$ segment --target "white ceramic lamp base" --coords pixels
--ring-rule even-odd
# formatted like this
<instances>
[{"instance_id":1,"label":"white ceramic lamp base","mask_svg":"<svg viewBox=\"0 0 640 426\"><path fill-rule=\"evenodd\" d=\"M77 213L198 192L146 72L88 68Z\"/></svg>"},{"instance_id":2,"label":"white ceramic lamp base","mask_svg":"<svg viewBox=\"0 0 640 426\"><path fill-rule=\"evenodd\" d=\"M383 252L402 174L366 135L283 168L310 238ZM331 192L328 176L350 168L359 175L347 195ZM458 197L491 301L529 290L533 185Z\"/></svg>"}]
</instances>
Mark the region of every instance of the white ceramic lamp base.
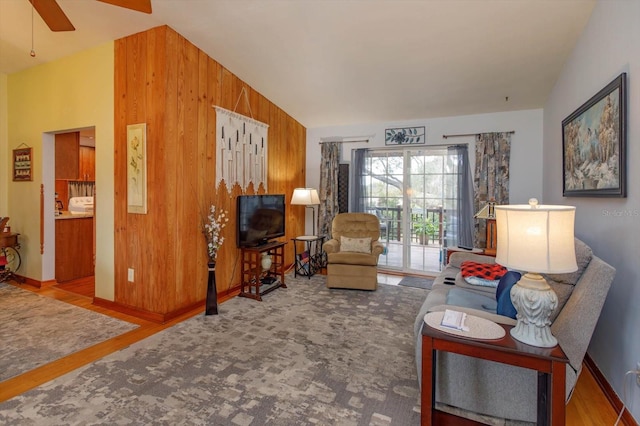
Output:
<instances>
[{"instance_id":1,"label":"white ceramic lamp base","mask_svg":"<svg viewBox=\"0 0 640 426\"><path fill-rule=\"evenodd\" d=\"M517 311L517 325L510 331L512 338L527 344L538 347L553 347L557 345L557 339L551 334L550 325L550 317L558 305L558 300L554 291L540 274L532 273L527 273L512 288L510 293L512 302Z\"/></svg>"}]
</instances>

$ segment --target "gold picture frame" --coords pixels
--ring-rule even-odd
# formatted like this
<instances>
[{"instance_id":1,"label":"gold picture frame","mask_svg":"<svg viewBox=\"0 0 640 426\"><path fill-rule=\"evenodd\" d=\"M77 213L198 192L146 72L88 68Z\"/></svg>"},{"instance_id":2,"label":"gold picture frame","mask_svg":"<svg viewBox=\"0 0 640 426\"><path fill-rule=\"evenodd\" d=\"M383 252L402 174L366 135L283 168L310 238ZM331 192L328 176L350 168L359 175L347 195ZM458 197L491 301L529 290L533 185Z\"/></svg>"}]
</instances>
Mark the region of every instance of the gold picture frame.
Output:
<instances>
[{"instance_id":1,"label":"gold picture frame","mask_svg":"<svg viewBox=\"0 0 640 426\"><path fill-rule=\"evenodd\" d=\"M14 149L12 158L13 162L13 181L33 181L33 163L32 150L31 146L26 148L22 148Z\"/></svg>"},{"instance_id":2,"label":"gold picture frame","mask_svg":"<svg viewBox=\"0 0 640 426\"><path fill-rule=\"evenodd\" d=\"M146 123L127 125L127 212L137 214L147 214L147 182L146 129Z\"/></svg>"}]
</instances>

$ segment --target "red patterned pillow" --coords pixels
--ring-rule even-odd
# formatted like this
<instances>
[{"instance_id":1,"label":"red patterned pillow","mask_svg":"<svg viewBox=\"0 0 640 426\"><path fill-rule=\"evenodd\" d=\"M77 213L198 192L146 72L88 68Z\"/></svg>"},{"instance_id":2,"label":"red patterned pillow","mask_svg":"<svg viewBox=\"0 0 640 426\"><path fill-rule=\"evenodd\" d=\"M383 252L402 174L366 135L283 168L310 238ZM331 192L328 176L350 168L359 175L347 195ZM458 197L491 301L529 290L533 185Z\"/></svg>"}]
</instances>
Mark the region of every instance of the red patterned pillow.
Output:
<instances>
[{"instance_id":1,"label":"red patterned pillow","mask_svg":"<svg viewBox=\"0 0 640 426\"><path fill-rule=\"evenodd\" d=\"M489 264L470 261L464 261L461 265L461 273L466 282L471 284L485 286L496 287L501 277L509 271L504 266L497 264Z\"/></svg>"}]
</instances>

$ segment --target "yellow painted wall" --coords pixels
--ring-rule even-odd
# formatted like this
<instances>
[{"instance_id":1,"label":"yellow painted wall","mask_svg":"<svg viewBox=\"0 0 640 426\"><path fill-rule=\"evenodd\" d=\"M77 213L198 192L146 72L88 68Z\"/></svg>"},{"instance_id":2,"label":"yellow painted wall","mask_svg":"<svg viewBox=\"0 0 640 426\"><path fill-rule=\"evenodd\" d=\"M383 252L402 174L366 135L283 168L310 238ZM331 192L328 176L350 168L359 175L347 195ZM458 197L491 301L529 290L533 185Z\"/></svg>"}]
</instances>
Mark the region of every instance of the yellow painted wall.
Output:
<instances>
[{"instance_id":1,"label":"yellow painted wall","mask_svg":"<svg viewBox=\"0 0 640 426\"><path fill-rule=\"evenodd\" d=\"M54 279L54 271L47 267L47 256L53 256L54 240L50 237L45 240L44 255L40 255L40 185L44 183L47 196L52 197L55 191L53 178L48 182L43 182L43 170L50 169L54 161L52 156L43 157L43 144L53 143L52 134L60 132L95 126L96 140L96 296L108 300L113 300L114 290L114 206L114 45L112 41L95 48L45 64L33 67L7 76L7 91L8 153L23 142L33 148L33 182L8 182L7 201L12 230L21 234L23 266L18 274L37 280L45 281ZM0 174L7 175L11 172L10 160L0 163ZM47 227L46 236L56 235L50 228L55 223L47 216L45 223ZM45 145L44 152L54 152ZM53 200L49 210L53 217ZM0 148L2 148L2 138L0 134Z\"/></svg>"},{"instance_id":2,"label":"yellow painted wall","mask_svg":"<svg viewBox=\"0 0 640 426\"><path fill-rule=\"evenodd\" d=\"M8 145L7 118L7 75L0 73L0 217L8 215L8 192L9 170L6 164L9 164L10 152Z\"/></svg>"}]
</instances>

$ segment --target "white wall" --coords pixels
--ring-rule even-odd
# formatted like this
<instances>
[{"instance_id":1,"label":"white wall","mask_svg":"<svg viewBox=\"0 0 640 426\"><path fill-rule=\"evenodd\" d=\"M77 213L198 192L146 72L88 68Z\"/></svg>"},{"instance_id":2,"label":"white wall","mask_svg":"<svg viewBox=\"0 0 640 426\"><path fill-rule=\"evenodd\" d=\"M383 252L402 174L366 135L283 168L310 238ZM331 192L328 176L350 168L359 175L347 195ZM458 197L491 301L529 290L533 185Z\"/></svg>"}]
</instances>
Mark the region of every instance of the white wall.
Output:
<instances>
[{"instance_id":1,"label":"white wall","mask_svg":"<svg viewBox=\"0 0 640 426\"><path fill-rule=\"evenodd\" d=\"M576 205L576 235L590 245L598 256L617 268L617 273L589 348L588 353L622 399L623 393L623 378L626 371L636 368L636 363L640 361L640 278L638 272L640 244L640 151L637 146L640 139L640 54L640 0L600 0L596 6L590 20L568 60L544 108L544 161L543 194L548 203ZM562 198L562 144L561 121L622 72L627 72L628 92L628 121L627 138L628 198ZM632 396L631 411L635 419L640 419L640 393L633 376L629 378L627 395Z\"/></svg>"},{"instance_id":2,"label":"white wall","mask_svg":"<svg viewBox=\"0 0 640 426\"><path fill-rule=\"evenodd\" d=\"M351 150L364 147L370 148L385 147L384 138L385 129L396 127L425 126L427 134L427 145L470 143L470 161L474 162L474 136L444 139L442 135L506 131L516 131L512 136L510 195L510 203L526 203L530 197L542 198L542 123L543 113L540 109L520 111L427 119L396 122L383 122L355 125L315 128L307 129L307 165L306 183L308 187L318 188L320 175L320 147L319 142L321 138L336 136L350 137L376 134L371 143L343 143L342 162L350 162ZM306 224L307 233L311 231L311 213L307 211Z\"/></svg>"}]
</instances>

